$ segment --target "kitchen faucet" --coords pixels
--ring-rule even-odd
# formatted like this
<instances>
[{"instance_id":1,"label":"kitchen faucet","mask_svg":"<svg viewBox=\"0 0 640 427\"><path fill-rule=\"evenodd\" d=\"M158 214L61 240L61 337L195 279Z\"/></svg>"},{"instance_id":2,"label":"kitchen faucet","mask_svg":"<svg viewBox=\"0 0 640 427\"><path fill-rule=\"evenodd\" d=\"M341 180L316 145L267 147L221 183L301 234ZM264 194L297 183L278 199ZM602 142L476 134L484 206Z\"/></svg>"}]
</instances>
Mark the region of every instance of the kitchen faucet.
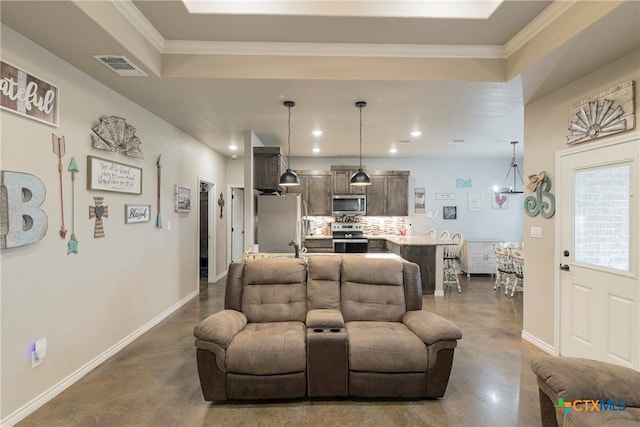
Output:
<instances>
[{"instance_id":1,"label":"kitchen faucet","mask_svg":"<svg viewBox=\"0 0 640 427\"><path fill-rule=\"evenodd\" d=\"M295 250L295 258L300 258L300 250L299 245L295 240L291 240L288 245L291 246L293 246Z\"/></svg>"}]
</instances>

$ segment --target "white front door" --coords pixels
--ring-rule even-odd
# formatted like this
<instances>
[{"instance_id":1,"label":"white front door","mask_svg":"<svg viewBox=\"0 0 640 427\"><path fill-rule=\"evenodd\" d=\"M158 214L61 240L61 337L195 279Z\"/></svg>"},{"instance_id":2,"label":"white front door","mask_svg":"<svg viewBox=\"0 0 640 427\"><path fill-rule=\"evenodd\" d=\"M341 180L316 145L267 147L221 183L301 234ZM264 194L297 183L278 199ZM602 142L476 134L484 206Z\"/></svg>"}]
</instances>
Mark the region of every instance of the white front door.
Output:
<instances>
[{"instance_id":1,"label":"white front door","mask_svg":"<svg viewBox=\"0 0 640 427\"><path fill-rule=\"evenodd\" d=\"M631 140L627 137L614 144L579 147L559 156L558 172L560 288L560 355L602 360L640 370L640 332L638 263L639 213L637 200L639 151L639 139Z\"/></svg>"},{"instance_id":2,"label":"white front door","mask_svg":"<svg viewBox=\"0 0 640 427\"><path fill-rule=\"evenodd\" d=\"M232 188L232 204L231 208L232 212L231 215L232 219L231 224L231 233L232 237L231 242L231 246L232 262L239 260L243 257L244 251L244 190L240 188Z\"/></svg>"}]
</instances>

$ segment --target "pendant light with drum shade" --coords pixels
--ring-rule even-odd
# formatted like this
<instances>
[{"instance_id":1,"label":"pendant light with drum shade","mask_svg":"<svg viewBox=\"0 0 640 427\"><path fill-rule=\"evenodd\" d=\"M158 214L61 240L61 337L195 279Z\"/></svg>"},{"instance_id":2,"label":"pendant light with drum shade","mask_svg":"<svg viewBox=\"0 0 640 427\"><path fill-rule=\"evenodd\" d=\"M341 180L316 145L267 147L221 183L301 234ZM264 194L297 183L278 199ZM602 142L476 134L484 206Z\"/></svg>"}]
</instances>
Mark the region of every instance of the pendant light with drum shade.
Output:
<instances>
[{"instance_id":1,"label":"pendant light with drum shade","mask_svg":"<svg viewBox=\"0 0 640 427\"><path fill-rule=\"evenodd\" d=\"M350 185L358 186L362 186L371 185L371 179L369 175L362 169L362 109L367 106L367 103L363 101L359 101L354 104L359 109L360 113L360 140L359 163L359 167L358 171L351 176L350 181Z\"/></svg>"},{"instance_id":2,"label":"pendant light with drum shade","mask_svg":"<svg viewBox=\"0 0 640 427\"><path fill-rule=\"evenodd\" d=\"M287 168L285 173L280 176L279 183L280 186L293 186L301 184L299 178L290 168L291 144L291 110L295 105L295 101L284 101L283 105L288 108L288 141L287 164Z\"/></svg>"}]
</instances>

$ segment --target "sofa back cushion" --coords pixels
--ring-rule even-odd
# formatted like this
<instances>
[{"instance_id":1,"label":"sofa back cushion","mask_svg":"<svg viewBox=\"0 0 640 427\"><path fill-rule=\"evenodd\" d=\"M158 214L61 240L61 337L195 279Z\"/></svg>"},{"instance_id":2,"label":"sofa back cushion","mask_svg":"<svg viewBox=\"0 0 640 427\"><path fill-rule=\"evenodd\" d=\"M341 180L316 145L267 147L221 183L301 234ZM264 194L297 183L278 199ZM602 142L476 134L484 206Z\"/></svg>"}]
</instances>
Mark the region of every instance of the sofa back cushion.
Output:
<instances>
[{"instance_id":1,"label":"sofa back cushion","mask_svg":"<svg viewBox=\"0 0 640 427\"><path fill-rule=\"evenodd\" d=\"M403 315L406 311L405 298L403 283L403 262L389 259L375 259L360 257L344 257L342 263L341 277L342 281L341 292L341 308L345 322L352 321L401 321Z\"/></svg>"},{"instance_id":2,"label":"sofa back cushion","mask_svg":"<svg viewBox=\"0 0 640 427\"><path fill-rule=\"evenodd\" d=\"M243 277L242 299L241 306L249 322L262 322L305 321L307 311L306 294L306 265L301 259L291 258L266 258L262 259L247 260L244 266Z\"/></svg>"},{"instance_id":3,"label":"sofa back cushion","mask_svg":"<svg viewBox=\"0 0 640 427\"><path fill-rule=\"evenodd\" d=\"M307 296L307 304L309 310L318 309L340 309L340 276L342 260L341 256L310 256L307 261L308 273Z\"/></svg>"}]
</instances>

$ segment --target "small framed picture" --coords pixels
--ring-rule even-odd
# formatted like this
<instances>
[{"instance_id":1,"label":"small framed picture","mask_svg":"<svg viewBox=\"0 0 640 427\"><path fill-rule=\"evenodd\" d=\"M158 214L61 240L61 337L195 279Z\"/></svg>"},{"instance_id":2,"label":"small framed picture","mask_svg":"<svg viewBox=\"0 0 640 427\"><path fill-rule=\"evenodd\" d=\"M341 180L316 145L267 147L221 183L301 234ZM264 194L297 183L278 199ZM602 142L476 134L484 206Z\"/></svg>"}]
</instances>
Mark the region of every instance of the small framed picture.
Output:
<instances>
[{"instance_id":1,"label":"small framed picture","mask_svg":"<svg viewBox=\"0 0 640 427\"><path fill-rule=\"evenodd\" d=\"M423 187L415 187L414 190L414 205L415 213L425 213L425 188Z\"/></svg>"},{"instance_id":2,"label":"small framed picture","mask_svg":"<svg viewBox=\"0 0 640 427\"><path fill-rule=\"evenodd\" d=\"M468 207L469 211L480 211L481 209L481 203L482 195L480 191L473 191L468 193Z\"/></svg>"},{"instance_id":3,"label":"small framed picture","mask_svg":"<svg viewBox=\"0 0 640 427\"><path fill-rule=\"evenodd\" d=\"M150 205L143 205L125 204L125 224L142 223L150 221Z\"/></svg>"},{"instance_id":4,"label":"small framed picture","mask_svg":"<svg viewBox=\"0 0 640 427\"><path fill-rule=\"evenodd\" d=\"M175 185L175 212L190 212L191 208L191 188L182 186Z\"/></svg>"},{"instance_id":5,"label":"small framed picture","mask_svg":"<svg viewBox=\"0 0 640 427\"><path fill-rule=\"evenodd\" d=\"M443 206L443 211L442 209L443 215L443 219L446 220L453 220L457 219L457 207L455 206Z\"/></svg>"},{"instance_id":6,"label":"small framed picture","mask_svg":"<svg viewBox=\"0 0 640 427\"><path fill-rule=\"evenodd\" d=\"M494 193L492 203L492 208L495 209L500 210L504 210L509 209L509 196L504 194L496 193Z\"/></svg>"}]
</instances>

